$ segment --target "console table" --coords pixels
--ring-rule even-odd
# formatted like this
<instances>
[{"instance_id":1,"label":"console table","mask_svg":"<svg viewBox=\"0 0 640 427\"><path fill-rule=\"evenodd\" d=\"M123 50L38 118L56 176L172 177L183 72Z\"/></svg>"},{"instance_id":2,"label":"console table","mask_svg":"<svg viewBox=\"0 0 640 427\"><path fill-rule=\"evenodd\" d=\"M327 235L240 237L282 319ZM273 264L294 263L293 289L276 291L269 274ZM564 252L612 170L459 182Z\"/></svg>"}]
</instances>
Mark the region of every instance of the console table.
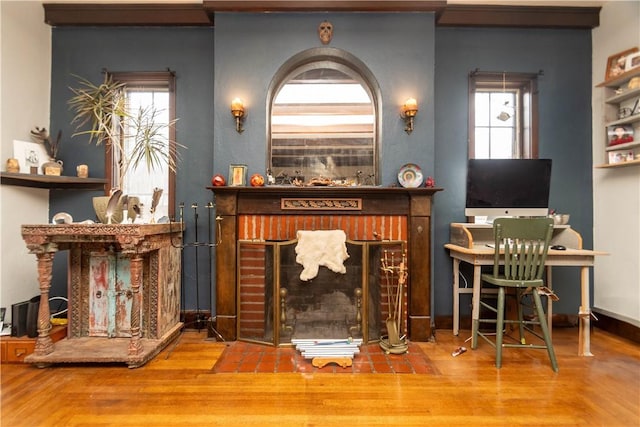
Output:
<instances>
[{"instance_id":1,"label":"console table","mask_svg":"<svg viewBox=\"0 0 640 427\"><path fill-rule=\"evenodd\" d=\"M180 246L182 242L181 223L165 224L97 224L23 225L20 230L30 252L36 255L41 299L38 316L38 333L34 353L26 357L25 361L42 367L52 363L95 362L123 362L132 368L139 367L151 359L179 334L182 326L180 320ZM54 344L50 336L51 326L50 322L49 293L54 255L61 250L69 250L68 285L68 337Z\"/></svg>"},{"instance_id":2,"label":"console table","mask_svg":"<svg viewBox=\"0 0 640 427\"><path fill-rule=\"evenodd\" d=\"M453 333L458 336L459 328L459 295L463 293L472 293L472 321L479 318L479 307L481 271L482 266L488 266L494 264L494 248L487 246L494 243L493 226L489 224L452 223L450 227L450 243L444 245L450 251L453 262ZM552 290L552 266L577 266L581 268L581 304L579 310L579 346L578 355L583 356L592 356L590 349L590 315L589 267L593 266L595 256L608 254L605 252L582 249L582 236L568 225L554 227L551 244L565 246L567 250L549 250L545 264L547 272L546 277L546 285ZM459 277L459 270L460 262L465 262L473 265L473 284L471 288L460 288ZM551 301L548 301L547 312L548 324L551 325L552 310Z\"/></svg>"}]
</instances>

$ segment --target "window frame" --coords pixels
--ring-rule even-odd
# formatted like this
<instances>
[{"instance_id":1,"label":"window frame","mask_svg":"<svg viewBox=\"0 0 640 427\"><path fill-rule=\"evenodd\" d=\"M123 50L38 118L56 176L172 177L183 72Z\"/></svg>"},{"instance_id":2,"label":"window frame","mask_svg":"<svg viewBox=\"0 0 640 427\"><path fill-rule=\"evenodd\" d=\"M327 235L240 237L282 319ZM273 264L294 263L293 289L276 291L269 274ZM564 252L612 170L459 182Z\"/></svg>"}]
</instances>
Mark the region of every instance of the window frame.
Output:
<instances>
[{"instance_id":1,"label":"window frame","mask_svg":"<svg viewBox=\"0 0 640 427\"><path fill-rule=\"evenodd\" d=\"M108 72L108 75L115 81L124 83L128 87L146 87L150 89L160 89L167 90L169 94L169 123L174 123L176 118L176 82L175 73L171 71L159 71L157 72ZM172 170L168 167L168 181L167 196L168 204L167 213L170 218L175 218L175 207L176 171ZM110 144L105 144L105 176L107 180L107 188L112 188L115 166L114 152ZM169 151L170 155L175 156L176 150L176 134L175 123L169 127Z\"/></svg>"},{"instance_id":2,"label":"window frame","mask_svg":"<svg viewBox=\"0 0 640 427\"><path fill-rule=\"evenodd\" d=\"M538 101L537 78L539 74L533 73L493 72L483 72L475 70L469 74L468 93L468 159L476 158L475 139L476 128L475 123L475 96L478 91L500 92L504 90L516 92L516 124L515 128L517 145L514 158L538 158L539 153L538 134Z\"/></svg>"}]
</instances>

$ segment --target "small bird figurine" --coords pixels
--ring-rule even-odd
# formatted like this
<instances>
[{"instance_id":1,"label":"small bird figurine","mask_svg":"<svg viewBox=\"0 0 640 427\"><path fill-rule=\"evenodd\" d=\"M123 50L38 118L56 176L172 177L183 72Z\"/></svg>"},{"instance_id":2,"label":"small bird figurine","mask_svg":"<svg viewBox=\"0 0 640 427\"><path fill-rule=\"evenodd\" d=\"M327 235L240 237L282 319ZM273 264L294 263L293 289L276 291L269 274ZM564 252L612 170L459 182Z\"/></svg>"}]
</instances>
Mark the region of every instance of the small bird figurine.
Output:
<instances>
[{"instance_id":1,"label":"small bird figurine","mask_svg":"<svg viewBox=\"0 0 640 427\"><path fill-rule=\"evenodd\" d=\"M123 191L119 190L119 189L114 191L111 195L107 204L106 210L107 224L112 224L112 218L114 214Z\"/></svg>"},{"instance_id":2,"label":"small bird figurine","mask_svg":"<svg viewBox=\"0 0 640 427\"><path fill-rule=\"evenodd\" d=\"M163 191L163 189L155 187L153 191L150 210L151 218L151 223L155 223L155 220L154 215L157 207L160 201Z\"/></svg>"},{"instance_id":3,"label":"small bird figurine","mask_svg":"<svg viewBox=\"0 0 640 427\"><path fill-rule=\"evenodd\" d=\"M122 215L123 215L122 219L121 224L125 224L129 223L128 208L129 201L127 200L129 199L128 195L124 195L121 197Z\"/></svg>"}]
</instances>

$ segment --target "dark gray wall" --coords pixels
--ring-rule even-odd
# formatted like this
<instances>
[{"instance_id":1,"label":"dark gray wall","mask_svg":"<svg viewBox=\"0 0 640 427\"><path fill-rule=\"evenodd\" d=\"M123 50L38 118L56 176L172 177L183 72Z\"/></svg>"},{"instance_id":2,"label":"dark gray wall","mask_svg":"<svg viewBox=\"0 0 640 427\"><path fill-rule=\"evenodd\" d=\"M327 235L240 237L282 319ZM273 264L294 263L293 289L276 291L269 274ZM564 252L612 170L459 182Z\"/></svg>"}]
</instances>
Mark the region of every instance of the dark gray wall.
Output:
<instances>
[{"instance_id":1,"label":"dark gray wall","mask_svg":"<svg viewBox=\"0 0 640 427\"><path fill-rule=\"evenodd\" d=\"M443 245L449 239L449 222L465 222L464 211L466 179L468 107L468 74L471 70L544 73L538 77L539 117L539 157L553 159L550 199L550 206L561 212L571 214L571 226L582 234L585 248L593 248L591 120L591 35L590 30L485 29L437 28L436 33L436 107L435 128L436 182L446 190L436 196L434 234L434 285L436 314L451 313L452 295L451 261ZM579 269L559 267L553 271L553 284L561 300L554 304L554 312L577 313L579 305ZM470 297L463 296L461 306L469 312ZM471 283L472 275L467 271L466 278Z\"/></svg>"},{"instance_id":2,"label":"dark gray wall","mask_svg":"<svg viewBox=\"0 0 640 427\"><path fill-rule=\"evenodd\" d=\"M186 202L187 242L194 239L194 221L189 206L194 202L202 206L212 199L206 188L213 173L227 174L229 163L246 163L250 173L264 173L266 166L266 121L267 89L279 67L293 55L308 49L322 46L315 31L324 18L332 22L335 30L330 47L345 50L361 60L375 75L382 93L381 171L383 185L395 184L397 171L406 162L416 162L427 175L434 175L437 185L446 189L435 196L434 225L434 312L438 316L451 315L451 261L442 247L448 240L448 223L463 220L467 146L467 77L469 70L544 72L540 79L540 156L554 158L551 197L552 207L572 214L571 225L583 234L586 248L592 245L590 84L591 33L587 30L435 29L433 15L424 13L375 14L357 13L331 14L216 14L216 30L201 28L54 28L51 110L51 129L64 129L64 143L60 155L69 169L80 163L88 163L93 176L104 176L102 150L76 138L69 140L71 115L66 106L73 73L100 82L102 67L114 71L149 71L171 69L177 73L178 141L187 146L179 169L176 202ZM190 248L185 251L185 309L210 308L211 297L208 273L208 251ZM51 191L51 214L65 210L78 219L92 217L91 197L100 193L88 192ZM557 311L575 313L579 302L579 278L576 269L556 269L553 282L562 295ZM399 115L400 104L411 95L421 103L414 132L406 136ZM244 99L248 112L244 134L236 133L228 106L236 95ZM53 294L64 292L64 266L57 260ZM200 225L206 220L206 211L200 210ZM194 274L196 258L201 275Z\"/></svg>"},{"instance_id":3,"label":"dark gray wall","mask_svg":"<svg viewBox=\"0 0 640 427\"><path fill-rule=\"evenodd\" d=\"M210 28L53 28L52 47L51 128L54 132L63 129L63 143L59 156L64 161L68 174L73 175L77 164L88 163L91 176L104 177L104 148L87 144L87 138L71 137L73 130L70 123L73 116L66 103L71 96L69 87L77 85L76 74L96 83L102 82L104 67L110 71L160 71L170 69L176 73L176 115L179 119L176 125L176 139L187 148L182 150L177 175L176 203L184 202L187 228L184 241L194 241L195 236L192 203L198 203L200 226L205 221L207 213L203 206L212 199L211 192L205 188L210 182L212 171L214 123L213 118L214 29ZM208 252L206 248L198 248L198 276L195 269L196 248L186 248L183 286L186 296L184 306L189 309L197 308L196 293L200 299L200 308L209 309L211 297ZM95 217L92 206L92 197L104 193L88 191L51 191L50 216L60 211L70 212L75 221ZM66 294L65 267L65 255L59 254L56 258L52 295ZM201 227L199 240L204 240ZM197 293L196 284L200 287Z\"/></svg>"},{"instance_id":4,"label":"dark gray wall","mask_svg":"<svg viewBox=\"0 0 640 427\"><path fill-rule=\"evenodd\" d=\"M419 164L427 175L433 174L434 165L433 144L434 92L433 88L434 58L434 15L427 13L372 14L362 13L331 14L238 14L216 14L215 61L215 103L216 132L214 138L214 169L220 173L227 173L229 163L243 163L248 165L249 174L266 172L266 132L267 90L275 74L283 63L299 52L322 46L317 34L317 27L325 18L334 25L334 35L329 47L349 52L365 64L376 78L380 86L382 101L381 161L382 185L397 184L397 172L404 163L413 162ZM416 130L409 136L403 131L404 125L399 116L400 106L409 97L417 98L421 110L416 120ZM229 109L231 99L241 97L245 102L249 113L243 134L236 133Z\"/></svg>"}]
</instances>

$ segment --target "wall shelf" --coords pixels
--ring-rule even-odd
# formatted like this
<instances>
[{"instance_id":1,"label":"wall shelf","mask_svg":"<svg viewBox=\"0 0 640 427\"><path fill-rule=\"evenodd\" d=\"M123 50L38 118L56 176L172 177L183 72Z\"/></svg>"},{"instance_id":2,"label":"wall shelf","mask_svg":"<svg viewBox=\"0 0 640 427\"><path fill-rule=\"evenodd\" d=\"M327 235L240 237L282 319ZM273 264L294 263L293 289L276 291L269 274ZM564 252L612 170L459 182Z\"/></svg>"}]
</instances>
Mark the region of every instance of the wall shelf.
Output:
<instances>
[{"instance_id":1,"label":"wall shelf","mask_svg":"<svg viewBox=\"0 0 640 427\"><path fill-rule=\"evenodd\" d=\"M631 160L633 161L628 161L616 163L602 164L594 166L597 168L615 168L631 166L636 166L640 165L640 160Z\"/></svg>"},{"instance_id":2,"label":"wall shelf","mask_svg":"<svg viewBox=\"0 0 640 427\"><path fill-rule=\"evenodd\" d=\"M11 185L35 188L52 189L98 190L103 190L107 181L103 178L81 178L69 176L62 176L42 175L4 172L0 172L1 185Z\"/></svg>"},{"instance_id":3,"label":"wall shelf","mask_svg":"<svg viewBox=\"0 0 640 427\"><path fill-rule=\"evenodd\" d=\"M630 142L611 146L607 146L604 151L617 151L629 149L640 146L640 141L632 141L634 142Z\"/></svg>"},{"instance_id":4,"label":"wall shelf","mask_svg":"<svg viewBox=\"0 0 640 427\"><path fill-rule=\"evenodd\" d=\"M640 78L640 67L636 67L616 77L601 83L595 87L603 88L604 104L604 138L605 142L603 153L605 158L603 164L594 165L595 168L616 168L640 165L640 140L637 135L639 134L640 116L638 109L640 101L640 88L635 84L631 84L631 80ZM623 128L624 135L617 135L613 130L619 127ZM627 142L620 144L615 143L618 137L624 137ZM632 114L620 119L620 112L628 111Z\"/></svg>"}]
</instances>

